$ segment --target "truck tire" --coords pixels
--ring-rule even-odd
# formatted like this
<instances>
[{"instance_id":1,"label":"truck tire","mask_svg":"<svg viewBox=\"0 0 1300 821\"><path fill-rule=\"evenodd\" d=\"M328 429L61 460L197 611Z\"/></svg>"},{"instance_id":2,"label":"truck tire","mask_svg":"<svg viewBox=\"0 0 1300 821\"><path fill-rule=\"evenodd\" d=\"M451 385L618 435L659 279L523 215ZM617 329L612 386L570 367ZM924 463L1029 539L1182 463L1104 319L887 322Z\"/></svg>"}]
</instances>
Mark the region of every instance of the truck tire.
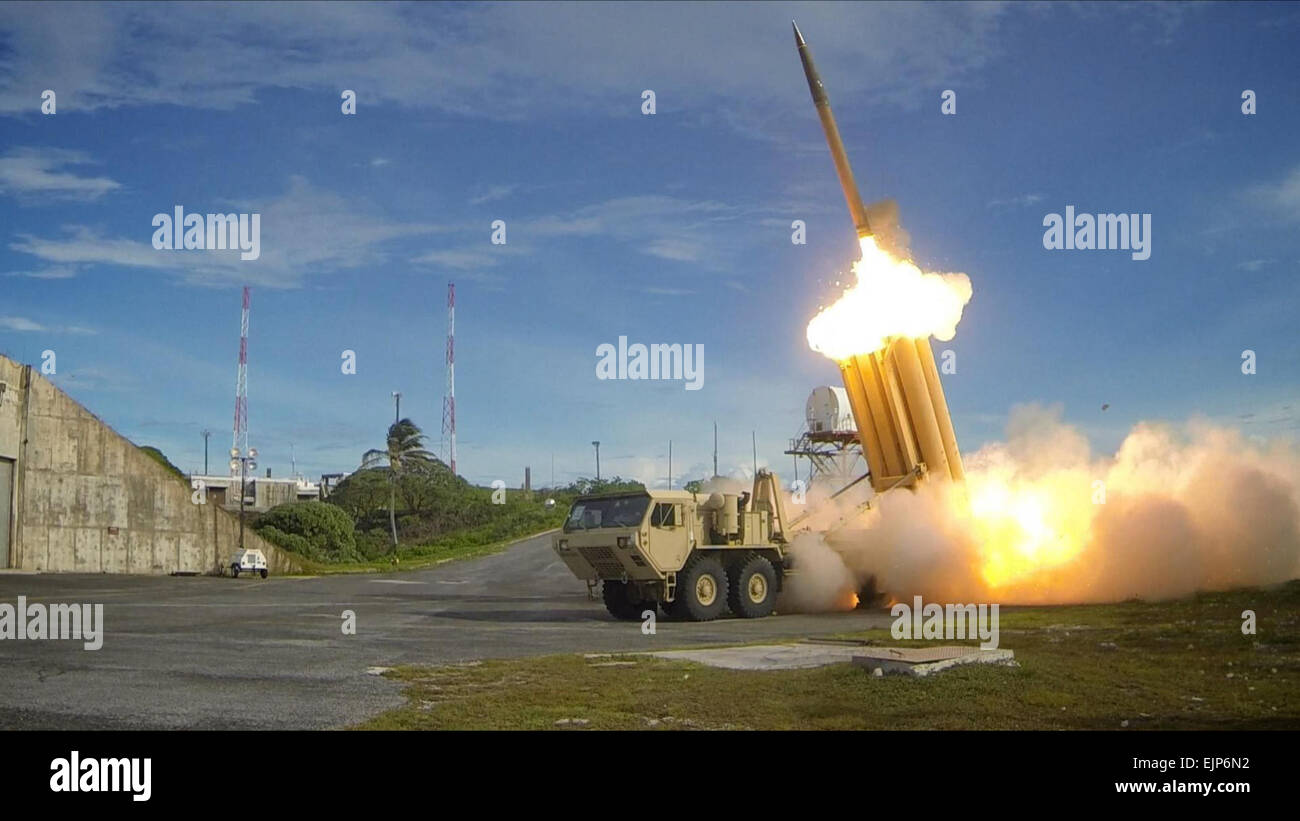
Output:
<instances>
[{"instance_id":1,"label":"truck tire","mask_svg":"<svg viewBox=\"0 0 1300 821\"><path fill-rule=\"evenodd\" d=\"M672 611L674 616L695 621L709 621L717 618L725 609L728 586L727 574L721 562L716 557L698 552L677 575L677 592Z\"/></svg>"},{"instance_id":2,"label":"truck tire","mask_svg":"<svg viewBox=\"0 0 1300 821\"><path fill-rule=\"evenodd\" d=\"M774 610L777 591L776 570L767 558L757 554L750 554L747 558L738 563L731 574L728 601L733 614L745 618L761 618L770 615Z\"/></svg>"},{"instance_id":3,"label":"truck tire","mask_svg":"<svg viewBox=\"0 0 1300 821\"><path fill-rule=\"evenodd\" d=\"M238 579L240 572L240 567L236 564L232 564L231 568L233 577Z\"/></svg>"},{"instance_id":4,"label":"truck tire","mask_svg":"<svg viewBox=\"0 0 1300 821\"><path fill-rule=\"evenodd\" d=\"M617 619L632 621L639 620L644 609L653 609L654 602L643 602L632 597L635 595L635 586L619 581L604 580L602 584L602 595L607 611Z\"/></svg>"}]
</instances>

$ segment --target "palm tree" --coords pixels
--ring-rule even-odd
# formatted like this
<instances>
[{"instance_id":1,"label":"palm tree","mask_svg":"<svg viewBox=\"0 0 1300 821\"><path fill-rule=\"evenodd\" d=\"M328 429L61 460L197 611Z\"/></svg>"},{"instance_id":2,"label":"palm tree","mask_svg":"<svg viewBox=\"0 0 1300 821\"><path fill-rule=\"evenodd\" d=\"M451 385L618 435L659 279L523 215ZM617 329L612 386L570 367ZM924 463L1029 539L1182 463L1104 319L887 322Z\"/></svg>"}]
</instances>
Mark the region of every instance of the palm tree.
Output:
<instances>
[{"instance_id":1,"label":"palm tree","mask_svg":"<svg viewBox=\"0 0 1300 821\"><path fill-rule=\"evenodd\" d=\"M398 544L395 511L397 483L400 479L409 472L428 467L435 459L434 455L424 448L425 434L408 418L403 418L389 427L387 435L387 446L385 450L371 449L363 455L361 469L382 468L386 470L390 486L390 522L393 550L395 554Z\"/></svg>"}]
</instances>

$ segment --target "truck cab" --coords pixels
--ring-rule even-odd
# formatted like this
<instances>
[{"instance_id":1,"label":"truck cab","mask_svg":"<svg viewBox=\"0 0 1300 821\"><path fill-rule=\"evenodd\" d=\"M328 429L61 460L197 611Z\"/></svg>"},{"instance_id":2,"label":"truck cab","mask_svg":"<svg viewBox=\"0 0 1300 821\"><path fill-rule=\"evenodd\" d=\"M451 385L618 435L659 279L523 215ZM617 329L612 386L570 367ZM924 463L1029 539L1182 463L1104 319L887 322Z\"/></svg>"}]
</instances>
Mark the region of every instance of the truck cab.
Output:
<instances>
[{"instance_id":1,"label":"truck cab","mask_svg":"<svg viewBox=\"0 0 1300 821\"><path fill-rule=\"evenodd\" d=\"M635 620L662 607L671 616L700 621L715 619L729 608L737 616L751 618L772 614L784 578L791 570L783 532L784 516L779 492L774 475L761 471L752 493L699 493L675 490L651 490L582 496L575 500L560 531L553 536L553 548L575 576L586 581L592 591L599 583L607 610L617 619Z\"/></svg>"}]
</instances>

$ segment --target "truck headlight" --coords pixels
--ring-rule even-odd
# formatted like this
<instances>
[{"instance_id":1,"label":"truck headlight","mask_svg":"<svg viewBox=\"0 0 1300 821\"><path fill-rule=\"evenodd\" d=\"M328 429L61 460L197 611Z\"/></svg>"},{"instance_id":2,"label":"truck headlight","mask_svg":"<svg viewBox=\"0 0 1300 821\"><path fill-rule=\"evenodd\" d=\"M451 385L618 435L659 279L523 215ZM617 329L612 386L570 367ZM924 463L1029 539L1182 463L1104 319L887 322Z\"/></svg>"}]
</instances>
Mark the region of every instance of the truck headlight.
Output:
<instances>
[{"instance_id":1,"label":"truck headlight","mask_svg":"<svg viewBox=\"0 0 1300 821\"><path fill-rule=\"evenodd\" d=\"M627 549L630 545L630 541L629 537L623 536L617 537L617 544L619 548Z\"/></svg>"},{"instance_id":2,"label":"truck headlight","mask_svg":"<svg viewBox=\"0 0 1300 821\"><path fill-rule=\"evenodd\" d=\"M558 549L561 551L568 551L568 541L564 539L558 541Z\"/></svg>"}]
</instances>

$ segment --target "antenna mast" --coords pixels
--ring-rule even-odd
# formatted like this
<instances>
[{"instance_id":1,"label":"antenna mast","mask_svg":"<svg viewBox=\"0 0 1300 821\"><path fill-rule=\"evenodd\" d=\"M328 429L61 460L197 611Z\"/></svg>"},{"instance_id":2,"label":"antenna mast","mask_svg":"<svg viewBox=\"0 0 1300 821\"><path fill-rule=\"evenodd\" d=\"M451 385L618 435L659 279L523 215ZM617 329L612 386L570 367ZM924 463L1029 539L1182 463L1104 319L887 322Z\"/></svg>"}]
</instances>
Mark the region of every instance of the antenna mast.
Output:
<instances>
[{"instance_id":1,"label":"antenna mast","mask_svg":"<svg viewBox=\"0 0 1300 821\"><path fill-rule=\"evenodd\" d=\"M247 340L249 328L250 308L250 288L244 285L242 295L241 330L234 417L232 448L237 450L242 454L246 454L248 450L247 393ZM232 475L238 475L240 469L236 466L231 468Z\"/></svg>"},{"instance_id":2,"label":"antenna mast","mask_svg":"<svg viewBox=\"0 0 1300 821\"><path fill-rule=\"evenodd\" d=\"M448 310L446 350L446 377L442 429L442 439L449 444L449 458L447 462L454 476L456 472L456 429L454 361L454 327L455 299L454 282L449 282L447 302Z\"/></svg>"}]
</instances>

